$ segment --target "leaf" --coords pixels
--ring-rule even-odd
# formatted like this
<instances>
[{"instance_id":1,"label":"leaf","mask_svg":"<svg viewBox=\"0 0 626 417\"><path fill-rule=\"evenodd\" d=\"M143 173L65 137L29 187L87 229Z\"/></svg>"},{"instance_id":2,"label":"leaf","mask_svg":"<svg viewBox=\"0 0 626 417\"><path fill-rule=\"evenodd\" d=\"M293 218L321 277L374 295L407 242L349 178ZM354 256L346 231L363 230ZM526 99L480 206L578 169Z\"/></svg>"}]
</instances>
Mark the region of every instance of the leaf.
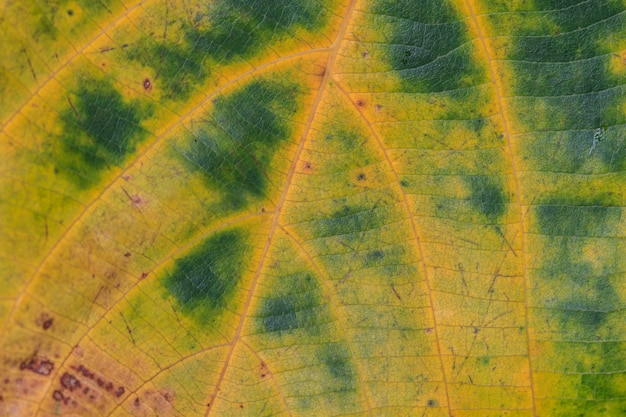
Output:
<instances>
[{"instance_id":1,"label":"leaf","mask_svg":"<svg viewBox=\"0 0 626 417\"><path fill-rule=\"evenodd\" d=\"M570 1L424 0L220 0L201 2L166 0L37 0L1 3L0 102L0 231L0 415L209 416L220 415L348 415L521 416L622 415L626 410L624 242L626 36L624 2L617 0Z\"/></svg>"}]
</instances>

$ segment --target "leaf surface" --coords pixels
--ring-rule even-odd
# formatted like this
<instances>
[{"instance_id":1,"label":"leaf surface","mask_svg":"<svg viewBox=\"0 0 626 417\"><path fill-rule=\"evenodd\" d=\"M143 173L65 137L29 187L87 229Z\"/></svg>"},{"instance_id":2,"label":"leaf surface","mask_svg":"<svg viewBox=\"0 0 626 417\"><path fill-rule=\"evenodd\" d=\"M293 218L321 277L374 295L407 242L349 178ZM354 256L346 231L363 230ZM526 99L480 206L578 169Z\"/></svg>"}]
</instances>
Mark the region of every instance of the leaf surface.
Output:
<instances>
[{"instance_id":1,"label":"leaf surface","mask_svg":"<svg viewBox=\"0 0 626 417\"><path fill-rule=\"evenodd\" d=\"M15 2L0 3L0 154L0 415L90 415L116 416L327 415L529 416L618 415L626 412L624 317L625 224L622 216L625 165L626 4L619 0L570 1L426 0L219 0L200 2L169 0L74 0Z\"/></svg>"}]
</instances>

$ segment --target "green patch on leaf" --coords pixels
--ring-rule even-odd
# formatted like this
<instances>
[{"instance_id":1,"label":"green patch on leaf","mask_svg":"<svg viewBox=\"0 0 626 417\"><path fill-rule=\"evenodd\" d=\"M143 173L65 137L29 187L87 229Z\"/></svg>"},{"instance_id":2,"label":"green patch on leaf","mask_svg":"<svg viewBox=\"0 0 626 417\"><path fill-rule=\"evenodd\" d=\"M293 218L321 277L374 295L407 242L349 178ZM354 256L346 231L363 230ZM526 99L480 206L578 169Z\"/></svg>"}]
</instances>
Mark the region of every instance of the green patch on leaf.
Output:
<instances>
[{"instance_id":1,"label":"green patch on leaf","mask_svg":"<svg viewBox=\"0 0 626 417\"><path fill-rule=\"evenodd\" d=\"M233 0L220 0L198 11L193 22L182 20L180 24L182 33L178 42L159 42L153 39L144 40L134 47L129 48L128 55L130 59L152 68L158 79L155 85L160 86L163 90L165 98L176 101L185 100L210 74L211 65L234 62L239 59L247 59L258 53L274 41L284 37L293 36L293 32L299 28L321 31L328 19L327 0L280 0L276 1L262 0L253 1Z\"/></svg>"},{"instance_id":2,"label":"green patch on leaf","mask_svg":"<svg viewBox=\"0 0 626 417\"><path fill-rule=\"evenodd\" d=\"M126 101L110 81L90 79L80 83L77 91L68 98L68 105L61 114L63 129L60 135L62 154L55 157L55 165L60 172L67 176L78 186L85 187L94 183L98 178L101 171L112 166L120 165L127 157L135 151L137 145L146 135L140 124L142 117L150 111L139 103Z\"/></svg>"},{"instance_id":3,"label":"green patch on leaf","mask_svg":"<svg viewBox=\"0 0 626 417\"><path fill-rule=\"evenodd\" d=\"M184 311L200 317L203 322L213 318L216 313L227 305L245 271L245 264L250 254L250 248L247 244L247 234L244 230L234 229L216 233L200 244L190 253L181 258L176 260L174 268L164 279L163 284L170 294L175 297L178 303Z\"/></svg>"},{"instance_id":4,"label":"green patch on leaf","mask_svg":"<svg viewBox=\"0 0 626 417\"><path fill-rule=\"evenodd\" d=\"M284 289L276 295L265 300L260 311L260 320L265 331L272 332L281 332L301 329L315 333L321 323L321 318L322 311L320 306L322 301L321 292L314 277L308 273L300 273L281 277L281 285Z\"/></svg>"},{"instance_id":5,"label":"green patch on leaf","mask_svg":"<svg viewBox=\"0 0 626 417\"><path fill-rule=\"evenodd\" d=\"M347 392L356 390L356 374L353 367L349 350L343 344L335 343L328 343L318 349L318 358L325 367L330 377L326 384L327 389L333 392Z\"/></svg>"},{"instance_id":6,"label":"green patch on leaf","mask_svg":"<svg viewBox=\"0 0 626 417\"><path fill-rule=\"evenodd\" d=\"M261 80L252 82L241 89L230 94L216 99L212 114L201 122L193 132L188 149L179 150L186 164L203 176L209 186L217 189L223 194L226 205L230 208L239 208L251 199L265 196L269 185L269 165L280 144L288 139L291 131L289 120L298 108L297 100L300 95L300 85Z\"/></svg>"},{"instance_id":7,"label":"green patch on leaf","mask_svg":"<svg viewBox=\"0 0 626 417\"><path fill-rule=\"evenodd\" d=\"M386 46L389 62L402 81L403 90L407 92L438 92L465 88L477 85L485 80L484 71L472 60L471 49L464 22L448 1L433 2L426 0L379 0L374 3L373 10L375 14L382 15L390 25L390 42Z\"/></svg>"},{"instance_id":8,"label":"green patch on leaf","mask_svg":"<svg viewBox=\"0 0 626 417\"><path fill-rule=\"evenodd\" d=\"M498 183L495 179L485 176L474 176L467 179L468 184L471 192L469 199L471 206L492 223L496 223L506 211L506 206L507 198L504 192L502 185Z\"/></svg>"}]
</instances>

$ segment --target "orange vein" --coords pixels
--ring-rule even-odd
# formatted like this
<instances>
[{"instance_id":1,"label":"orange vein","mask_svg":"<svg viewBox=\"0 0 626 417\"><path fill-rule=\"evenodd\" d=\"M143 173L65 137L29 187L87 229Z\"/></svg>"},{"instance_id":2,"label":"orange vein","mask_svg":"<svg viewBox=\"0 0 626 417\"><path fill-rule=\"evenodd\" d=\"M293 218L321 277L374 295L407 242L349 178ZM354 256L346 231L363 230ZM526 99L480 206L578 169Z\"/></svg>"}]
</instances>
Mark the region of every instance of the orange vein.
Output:
<instances>
[{"instance_id":1,"label":"orange vein","mask_svg":"<svg viewBox=\"0 0 626 417\"><path fill-rule=\"evenodd\" d=\"M248 348L250 352L256 356L259 360L261 362L265 364L265 371L269 376L275 386L276 391L277 391L288 414L291 416L293 415L291 411L288 406L286 399L283 394L277 381L273 373L265 363L258 352L248 344L245 340L241 340L241 343Z\"/></svg>"},{"instance_id":2,"label":"orange vein","mask_svg":"<svg viewBox=\"0 0 626 417\"><path fill-rule=\"evenodd\" d=\"M490 49L485 35L484 35L476 13L469 0L465 0L472 21L475 27L482 50L488 65L489 74L493 83L499 111L502 121L508 150L510 154L511 162L519 213L519 219L521 235L521 250L523 281L524 281L524 303L525 307L526 335L527 346L528 352L527 356L529 369L529 377L533 414L537 416L535 401L532 363L530 349L530 338L528 328L529 321L528 314L528 296L526 272L525 245L525 238L521 197L520 188L511 139L512 137L508 119L507 120L501 88L497 77L492 58L489 53Z\"/></svg>"},{"instance_id":3,"label":"orange vein","mask_svg":"<svg viewBox=\"0 0 626 417\"><path fill-rule=\"evenodd\" d=\"M231 348L227 356L221 373L217 381L214 389L208 401L209 405L205 414L205 417L209 415L222 383L224 379L236 345L241 336L244 325L260 275L268 255L271 244L277 228L279 227L279 221L280 215L296 170L297 163L304 149L307 137L310 131L324 92L330 78L330 74L339 51L339 46L346 32L350 18L355 6L356 0L350 0L346 13L336 38L330 48L331 52L324 73L320 86L313 104L298 147L288 173L282 193L276 207L276 210L265 246L261 255L261 259L251 283L245 305L237 328L231 344Z\"/></svg>"},{"instance_id":4,"label":"orange vein","mask_svg":"<svg viewBox=\"0 0 626 417\"><path fill-rule=\"evenodd\" d=\"M418 252L421 259L424 271L424 277L429 296L430 310L432 314L434 332L437 343L437 349L446 396L448 412L451 417L452 413L445 370L443 363L437 320L435 315L433 299L429 276L424 254L418 232L416 223L414 217L411 212L407 196L401 186L400 191L411 225L417 246ZM367 126L382 152L392 172L396 184L400 184L399 176L389 155L376 131L369 122L359 107L352 99L349 94L341 84L336 81L336 85L339 90L358 112L360 116Z\"/></svg>"},{"instance_id":5,"label":"orange vein","mask_svg":"<svg viewBox=\"0 0 626 417\"><path fill-rule=\"evenodd\" d=\"M55 243L48 251L36 268L32 275L28 278L26 283L16 299L14 304L0 333L4 334L13 318L17 308L34 279L40 272L48 259L75 226L88 214L90 209L122 178L134 167L136 163L152 149L156 147L165 137L169 133L180 123L198 109L203 106L210 100L225 89L239 81L256 73L266 68L300 56L326 51L328 48L323 48L297 52L281 57L249 70L228 81L216 89L202 100L182 115L178 116L173 123L157 136L155 140L143 149L130 164L127 168L124 169L93 198L67 227Z\"/></svg>"}]
</instances>

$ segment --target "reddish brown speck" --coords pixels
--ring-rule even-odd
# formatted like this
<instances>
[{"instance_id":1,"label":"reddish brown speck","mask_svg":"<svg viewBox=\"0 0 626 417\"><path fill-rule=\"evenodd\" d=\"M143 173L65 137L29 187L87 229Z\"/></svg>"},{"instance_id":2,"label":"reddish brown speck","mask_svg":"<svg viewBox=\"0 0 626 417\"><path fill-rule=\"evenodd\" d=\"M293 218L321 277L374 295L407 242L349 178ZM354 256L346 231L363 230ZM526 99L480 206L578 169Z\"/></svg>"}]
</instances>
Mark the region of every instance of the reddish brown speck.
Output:
<instances>
[{"instance_id":1,"label":"reddish brown speck","mask_svg":"<svg viewBox=\"0 0 626 417\"><path fill-rule=\"evenodd\" d=\"M145 78L143 82L144 91L145 90L147 91L151 90L152 85L151 82L149 78Z\"/></svg>"},{"instance_id":2,"label":"reddish brown speck","mask_svg":"<svg viewBox=\"0 0 626 417\"><path fill-rule=\"evenodd\" d=\"M359 100L356 102L357 106L362 107L366 104L365 103L363 100Z\"/></svg>"},{"instance_id":3,"label":"reddish brown speck","mask_svg":"<svg viewBox=\"0 0 626 417\"><path fill-rule=\"evenodd\" d=\"M134 406L138 408L140 406L141 402L139 398L137 398L139 397L135 398L134 402Z\"/></svg>"},{"instance_id":4,"label":"reddish brown speck","mask_svg":"<svg viewBox=\"0 0 626 417\"><path fill-rule=\"evenodd\" d=\"M366 50L361 53L362 58L366 58L369 54L370 53Z\"/></svg>"},{"instance_id":5,"label":"reddish brown speck","mask_svg":"<svg viewBox=\"0 0 626 417\"><path fill-rule=\"evenodd\" d=\"M131 255L131 253L129 252L127 252L123 255L126 257L130 257Z\"/></svg>"},{"instance_id":6,"label":"reddish brown speck","mask_svg":"<svg viewBox=\"0 0 626 417\"><path fill-rule=\"evenodd\" d=\"M241 408L239 409L241 409L245 408L244 407L243 403L242 405L241 403L239 407Z\"/></svg>"},{"instance_id":7,"label":"reddish brown speck","mask_svg":"<svg viewBox=\"0 0 626 417\"><path fill-rule=\"evenodd\" d=\"M52 395L54 400L59 401L63 401L64 397L62 393L60 392L61 391L55 390Z\"/></svg>"},{"instance_id":8,"label":"reddish brown speck","mask_svg":"<svg viewBox=\"0 0 626 417\"><path fill-rule=\"evenodd\" d=\"M148 273L143 272L141 275L141 279L143 279L147 277L148 275Z\"/></svg>"},{"instance_id":9,"label":"reddish brown speck","mask_svg":"<svg viewBox=\"0 0 626 417\"><path fill-rule=\"evenodd\" d=\"M45 330L49 329L52 326L54 318L50 318L46 320L45 320L42 325L42 328Z\"/></svg>"},{"instance_id":10,"label":"reddish brown speck","mask_svg":"<svg viewBox=\"0 0 626 417\"><path fill-rule=\"evenodd\" d=\"M125 388L121 386L120 386L115 393L116 397L120 397L124 394L125 390Z\"/></svg>"}]
</instances>

